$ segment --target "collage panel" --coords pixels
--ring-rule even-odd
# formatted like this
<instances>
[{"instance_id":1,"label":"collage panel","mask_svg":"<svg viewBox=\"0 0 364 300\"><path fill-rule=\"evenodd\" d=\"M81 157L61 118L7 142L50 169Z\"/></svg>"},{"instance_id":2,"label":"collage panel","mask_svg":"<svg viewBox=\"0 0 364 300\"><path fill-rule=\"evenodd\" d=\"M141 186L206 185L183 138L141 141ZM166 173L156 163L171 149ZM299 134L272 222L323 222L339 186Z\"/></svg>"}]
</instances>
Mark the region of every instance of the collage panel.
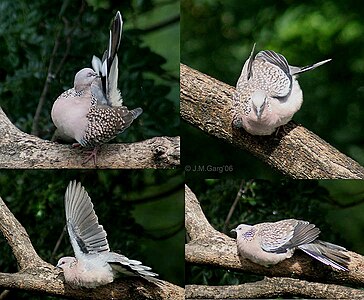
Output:
<instances>
[{"instance_id":1,"label":"collage panel","mask_svg":"<svg viewBox=\"0 0 364 300\"><path fill-rule=\"evenodd\" d=\"M11 290L1 289L2 296L9 299L55 299L51 295L61 298L66 297L78 299L87 297L94 299L153 299L170 298L183 299L184 277L184 180L182 172L175 170L139 170L135 171L117 170L96 171L92 170L77 171L31 170L22 171L12 170L1 170L0 179L2 188L0 209L1 229L4 235L0 237L1 250L0 269L3 275L9 277L7 286ZM41 289L47 296L40 296Z\"/></svg>"},{"instance_id":2,"label":"collage panel","mask_svg":"<svg viewBox=\"0 0 364 300\"><path fill-rule=\"evenodd\" d=\"M1 41L0 54L4 58L0 63L0 96L1 100L0 121L2 135L0 168L171 168L180 165L179 125L179 1L156 1L147 5L133 1L114 3L107 1L53 1L52 5L42 0L34 2L4 0L0 7Z\"/></svg>"},{"instance_id":3,"label":"collage panel","mask_svg":"<svg viewBox=\"0 0 364 300\"><path fill-rule=\"evenodd\" d=\"M298 298L347 299L356 299L361 297L361 281L364 247L362 240L363 216L363 183L359 180L307 180L211 179L187 180L185 195L186 209L186 299L294 299Z\"/></svg>"},{"instance_id":4,"label":"collage panel","mask_svg":"<svg viewBox=\"0 0 364 300\"><path fill-rule=\"evenodd\" d=\"M181 5L181 116L182 158L190 170L201 169L205 178L213 178L219 175L217 167L233 167L234 176L245 178L273 178L283 175L300 179L335 178L364 179L362 136L363 128L363 117L362 92L364 71L359 68L363 43L360 42L364 33L360 15L354 7L343 1L310 1L303 3L264 1L210 1L182 0ZM189 176L199 178L196 172L186 170ZM201 149L209 149L201 155Z\"/></svg>"}]
</instances>

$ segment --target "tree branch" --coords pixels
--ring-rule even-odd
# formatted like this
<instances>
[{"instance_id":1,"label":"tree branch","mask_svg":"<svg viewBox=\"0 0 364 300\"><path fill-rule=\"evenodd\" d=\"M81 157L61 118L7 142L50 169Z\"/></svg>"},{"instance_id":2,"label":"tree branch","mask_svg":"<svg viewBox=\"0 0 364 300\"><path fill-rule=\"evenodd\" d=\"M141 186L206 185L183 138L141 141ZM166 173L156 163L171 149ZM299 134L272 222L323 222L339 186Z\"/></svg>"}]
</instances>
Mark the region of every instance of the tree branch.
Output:
<instances>
[{"instance_id":1,"label":"tree branch","mask_svg":"<svg viewBox=\"0 0 364 300\"><path fill-rule=\"evenodd\" d=\"M363 286L364 280L364 257L356 253L350 251L346 253L350 258L349 271L345 272L336 271L318 262L301 252L296 251L293 257L269 268L261 266L241 257L237 253L237 249L235 240L214 229L208 222L194 193L186 186L185 189L185 209L186 230L191 240L185 246L185 259L188 263L200 265L209 265L236 271L242 271L253 274L274 277L293 277L306 280L310 280L318 282L343 284L357 286Z\"/></svg>"},{"instance_id":2,"label":"tree branch","mask_svg":"<svg viewBox=\"0 0 364 300\"><path fill-rule=\"evenodd\" d=\"M82 149L76 149L69 145L63 145L48 141L43 140L31 135L22 132L11 123L0 107L0 149L0 168L94 168L95 166L92 160L85 164L83 164L87 155ZM146 168L170 168L177 167L180 163L180 141L179 137L156 137L151 139L140 142L119 144L106 144L102 145L97 158L97 168L121 168L125 169Z\"/></svg>"},{"instance_id":3,"label":"tree branch","mask_svg":"<svg viewBox=\"0 0 364 300\"><path fill-rule=\"evenodd\" d=\"M38 255L33 247L28 247L31 243L28 235L24 228L19 222L13 215L0 197L0 229L12 249L14 255L21 269L26 269L36 265L41 265L43 262L41 258ZM43 265L52 268L52 266L48 264Z\"/></svg>"},{"instance_id":4,"label":"tree branch","mask_svg":"<svg viewBox=\"0 0 364 300\"><path fill-rule=\"evenodd\" d=\"M175 15L164 20L159 23L151 25L150 27L142 29L140 31L141 34L147 34L164 28L179 22L180 21L180 17L179 15Z\"/></svg>"},{"instance_id":5,"label":"tree branch","mask_svg":"<svg viewBox=\"0 0 364 300\"><path fill-rule=\"evenodd\" d=\"M159 287L140 278L130 278L119 280L107 285L93 289L73 288L63 282L63 276L58 269L44 261L37 255L25 230L6 206L0 197L0 229L11 247L20 267L20 271L14 274L0 273L0 287L10 289L18 289L53 295L59 295L81 299L180 299L184 299L184 289L165 281L163 285Z\"/></svg>"},{"instance_id":6,"label":"tree branch","mask_svg":"<svg viewBox=\"0 0 364 300\"><path fill-rule=\"evenodd\" d=\"M247 184L243 190L243 186L245 185L245 180L243 179L240 184L237 194L233 203L231 207L225 220L223 228L223 232L227 232L227 228L230 223L230 220L234 212L237 205L241 199L242 195L243 195L247 192L249 185L250 187L250 182L253 180L250 180L248 186Z\"/></svg>"},{"instance_id":7,"label":"tree branch","mask_svg":"<svg viewBox=\"0 0 364 300\"><path fill-rule=\"evenodd\" d=\"M338 151L316 135L303 127L290 122L285 126L286 133L282 130L278 136L253 136L244 131L232 127L232 101L235 88L197 71L181 63L180 74L180 102L181 117L190 124L213 136L220 138L238 147L248 151L280 172L293 178L304 178L308 179L319 178L347 178L364 179L364 168L356 162Z\"/></svg>"},{"instance_id":8,"label":"tree branch","mask_svg":"<svg viewBox=\"0 0 364 300\"><path fill-rule=\"evenodd\" d=\"M360 299L364 298L364 292L359 290L338 285L317 283L307 282L307 281L290 278L270 278L266 277L262 280L257 282L230 286L211 286L189 285L186 286L186 299L248 299L265 298L288 297L318 298L322 299L326 298L331 299Z\"/></svg>"}]
</instances>

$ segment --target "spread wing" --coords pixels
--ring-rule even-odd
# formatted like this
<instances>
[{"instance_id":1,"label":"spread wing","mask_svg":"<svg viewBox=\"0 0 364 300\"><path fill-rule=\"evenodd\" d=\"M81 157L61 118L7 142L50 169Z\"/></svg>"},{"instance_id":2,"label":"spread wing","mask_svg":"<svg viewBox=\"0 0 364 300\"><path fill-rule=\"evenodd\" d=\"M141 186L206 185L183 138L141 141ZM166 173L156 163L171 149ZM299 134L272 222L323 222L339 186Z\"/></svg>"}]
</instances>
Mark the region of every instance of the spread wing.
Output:
<instances>
[{"instance_id":1,"label":"spread wing","mask_svg":"<svg viewBox=\"0 0 364 300\"><path fill-rule=\"evenodd\" d=\"M93 208L93 205L90 198L82 185L75 181L71 181L68 186L65 195L65 207L67 227L71 242L76 258L80 258L84 254L110 251L107 239L107 235L102 226L98 224L98 219Z\"/></svg>"}]
</instances>

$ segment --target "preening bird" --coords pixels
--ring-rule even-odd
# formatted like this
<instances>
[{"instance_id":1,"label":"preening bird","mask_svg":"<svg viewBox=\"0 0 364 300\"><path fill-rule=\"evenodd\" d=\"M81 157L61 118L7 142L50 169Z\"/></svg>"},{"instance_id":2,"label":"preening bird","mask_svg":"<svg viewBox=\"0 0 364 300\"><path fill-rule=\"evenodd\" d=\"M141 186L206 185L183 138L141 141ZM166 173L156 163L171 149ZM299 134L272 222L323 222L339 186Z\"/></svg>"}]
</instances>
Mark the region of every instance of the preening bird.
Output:
<instances>
[{"instance_id":1,"label":"preening bird","mask_svg":"<svg viewBox=\"0 0 364 300\"><path fill-rule=\"evenodd\" d=\"M246 258L258 264L265 266L273 265L293 256L295 250L298 248L315 259L340 271L348 271L348 267L350 258L344 253L348 251L343 247L319 240L318 237L321 231L314 225L306 221L291 219L287 219L276 222L270 222L253 225L249 225L241 224L233 230L237 235L236 239L238 252L241 257Z\"/></svg>"},{"instance_id":2,"label":"preening bird","mask_svg":"<svg viewBox=\"0 0 364 300\"><path fill-rule=\"evenodd\" d=\"M106 237L107 235L102 225L99 225L91 200L84 188L80 184L75 181L71 181L68 186L65 195L65 208L67 227L72 247L74 251L75 257L63 257L59 259L57 265L63 272L65 280L68 284L79 287L93 288L113 282L115 278L121 275L130 276L138 276L158 285L164 283L155 277L159 275L153 272L150 267L144 266L140 261L128 259L126 256L116 253L110 251L109 245Z\"/></svg>"},{"instance_id":3,"label":"preening bird","mask_svg":"<svg viewBox=\"0 0 364 300\"><path fill-rule=\"evenodd\" d=\"M116 13L110 33L109 44L103 56L102 60L94 56L92 60L92 65L94 69L88 68L84 68L77 73L74 80L74 87L66 91L59 96L54 103L52 108L51 115L53 122L57 128L56 135L60 138L67 141L75 141L83 147L96 148L90 157L96 161L96 155L98 146L109 141L128 128L131 124L142 112L141 108L130 110L125 106L123 106L123 100L120 92L117 87L118 81L118 58L117 53L121 39L122 26L123 24L120 12Z\"/></svg>"},{"instance_id":4,"label":"preening bird","mask_svg":"<svg viewBox=\"0 0 364 300\"><path fill-rule=\"evenodd\" d=\"M255 47L255 43L249 57L246 61L244 65L236 86L236 93L234 94L233 119L233 125L238 128L242 127L249 133L253 135L270 135L279 127L288 123L296 112L300 109L303 101L303 94L301 89L297 80L298 75L302 73L316 68L332 60L328 59L309 66L301 67L290 66L284 56L273 51L269 50L260 51L253 59Z\"/></svg>"}]
</instances>

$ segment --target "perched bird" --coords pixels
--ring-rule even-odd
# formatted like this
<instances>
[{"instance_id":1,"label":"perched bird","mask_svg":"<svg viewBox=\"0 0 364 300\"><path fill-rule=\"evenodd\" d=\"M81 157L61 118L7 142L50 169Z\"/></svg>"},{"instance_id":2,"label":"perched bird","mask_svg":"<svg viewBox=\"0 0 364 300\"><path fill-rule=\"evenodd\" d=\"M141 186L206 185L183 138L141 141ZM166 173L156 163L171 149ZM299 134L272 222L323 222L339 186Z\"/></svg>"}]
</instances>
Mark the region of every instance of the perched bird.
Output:
<instances>
[{"instance_id":1,"label":"perched bird","mask_svg":"<svg viewBox=\"0 0 364 300\"><path fill-rule=\"evenodd\" d=\"M151 268L143 265L140 261L129 259L123 255L116 253L110 251L107 239L107 235L102 225L99 225L91 200L84 188L80 184L75 181L71 181L68 186L65 195L65 210L66 214L67 228L75 257L63 257L58 261L57 266L63 270L65 281L71 285L89 288L93 288L110 283L119 275L134 276L139 276L158 285L162 283L161 280L154 278L157 274L151 271Z\"/></svg>"},{"instance_id":2,"label":"perched bird","mask_svg":"<svg viewBox=\"0 0 364 300\"><path fill-rule=\"evenodd\" d=\"M66 91L59 96L54 103L52 108L51 115L53 122L57 128L56 135L60 138L67 141L76 140L78 144L84 147L95 147L95 150L90 157L96 157L96 153L99 145L107 142L115 137L129 127L133 121L142 113L142 109L138 108L131 110L124 106L120 92L117 87L118 79L118 61L117 52L120 44L122 28L122 20L120 12L117 12L110 32L109 45L103 56L102 62L99 58L94 56L92 60L92 65L94 69L88 68L84 68L77 73L74 80L74 87Z\"/></svg>"},{"instance_id":3,"label":"perched bird","mask_svg":"<svg viewBox=\"0 0 364 300\"><path fill-rule=\"evenodd\" d=\"M303 99L302 91L298 83L297 78L298 74L314 69L330 61L330 59L305 67L298 67L290 66L284 56L268 49L260 52L253 58L255 47L255 43L251 53L244 65L236 86L236 92L234 96L234 106L233 125L238 128L242 127L249 133L253 135L270 135L280 126L287 124L301 107Z\"/></svg>"},{"instance_id":4,"label":"perched bird","mask_svg":"<svg viewBox=\"0 0 364 300\"><path fill-rule=\"evenodd\" d=\"M306 221L291 219L287 219L276 222L262 223L251 226L249 225L241 224L236 228L230 231L236 232L237 236L236 240L238 252L241 257L246 258L258 264L265 266L273 265L293 256L295 250L299 249L303 251L307 254L325 264L342 271L348 271L348 266L350 259L345 253L347 250L343 247L319 240L317 239L321 231L314 225Z\"/></svg>"}]
</instances>

